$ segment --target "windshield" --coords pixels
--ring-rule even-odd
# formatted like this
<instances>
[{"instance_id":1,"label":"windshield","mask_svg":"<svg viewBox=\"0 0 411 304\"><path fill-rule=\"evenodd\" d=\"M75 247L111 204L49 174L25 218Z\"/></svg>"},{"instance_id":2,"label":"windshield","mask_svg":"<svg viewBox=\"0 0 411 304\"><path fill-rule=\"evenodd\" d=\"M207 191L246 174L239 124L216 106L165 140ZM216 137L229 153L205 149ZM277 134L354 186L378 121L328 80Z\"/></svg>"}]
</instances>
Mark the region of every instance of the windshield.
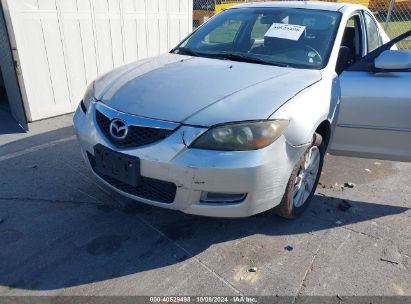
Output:
<instances>
[{"instance_id":1,"label":"windshield","mask_svg":"<svg viewBox=\"0 0 411 304\"><path fill-rule=\"evenodd\" d=\"M316 69L321 69L327 64L341 16L339 12L293 8L271 7L273 8L242 8L223 11L201 27L191 35L171 52L193 56L210 57L249 62L253 63Z\"/></svg>"}]
</instances>

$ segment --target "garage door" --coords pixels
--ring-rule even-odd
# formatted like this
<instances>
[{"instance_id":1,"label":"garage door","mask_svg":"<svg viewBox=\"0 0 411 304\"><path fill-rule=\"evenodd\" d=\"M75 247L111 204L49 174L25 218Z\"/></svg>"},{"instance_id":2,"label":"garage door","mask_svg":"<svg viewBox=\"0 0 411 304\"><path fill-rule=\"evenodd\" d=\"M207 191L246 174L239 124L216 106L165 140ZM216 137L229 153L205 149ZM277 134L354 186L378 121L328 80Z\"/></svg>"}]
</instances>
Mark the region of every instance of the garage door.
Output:
<instances>
[{"instance_id":1,"label":"garage door","mask_svg":"<svg viewBox=\"0 0 411 304\"><path fill-rule=\"evenodd\" d=\"M192 21L192 0L18 0L2 0L9 22L9 33L13 31L11 41L15 59L20 63L20 83L25 85L23 95L26 99L26 116L31 121L72 112L78 104L87 85L98 76L120 65L166 52L191 31Z\"/></svg>"}]
</instances>

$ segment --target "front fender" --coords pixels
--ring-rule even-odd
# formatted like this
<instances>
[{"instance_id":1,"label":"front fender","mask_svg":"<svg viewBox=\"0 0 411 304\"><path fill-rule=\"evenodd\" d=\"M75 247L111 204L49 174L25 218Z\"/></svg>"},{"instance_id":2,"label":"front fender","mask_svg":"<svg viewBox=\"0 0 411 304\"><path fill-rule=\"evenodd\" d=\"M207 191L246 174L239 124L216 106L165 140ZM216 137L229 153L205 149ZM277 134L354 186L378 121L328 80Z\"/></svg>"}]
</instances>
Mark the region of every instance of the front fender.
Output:
<instances>
[{"instance_id":1,"label":"front fender","mask_svg":"<svg viewBox=\"0 0 411 304\"><path fill-rule=\"evenodd\" d=\"M338 83L338 77L324 78L303 90L298 93L270 116L271 119L288 119L290 123L284 134L288 143L294 146L304 145L311 142L313 135L320 124L324 121L330 122L331 126L335 126L338 110L340 91Z\"/></svg>"}]
</instances>

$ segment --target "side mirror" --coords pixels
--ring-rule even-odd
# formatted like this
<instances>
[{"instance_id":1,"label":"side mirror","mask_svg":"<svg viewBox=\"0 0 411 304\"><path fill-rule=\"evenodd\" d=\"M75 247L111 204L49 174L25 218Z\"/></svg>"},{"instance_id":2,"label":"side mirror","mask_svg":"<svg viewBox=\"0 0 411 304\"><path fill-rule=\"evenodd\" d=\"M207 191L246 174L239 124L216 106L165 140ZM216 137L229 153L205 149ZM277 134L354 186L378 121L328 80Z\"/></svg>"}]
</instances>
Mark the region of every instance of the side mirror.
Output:
<instances>
[{"instance_id":1,"label":"side mirror","mask_svg":"<svg viewBox=\"0 0 411 304\"><path fill-rule=\"evenodd\" d=\"M411 69L411 51L390 50L386 50L379 55L374 61L374 65L377 70L394 71L402 71Z\"/></svg>"}]
</instances>

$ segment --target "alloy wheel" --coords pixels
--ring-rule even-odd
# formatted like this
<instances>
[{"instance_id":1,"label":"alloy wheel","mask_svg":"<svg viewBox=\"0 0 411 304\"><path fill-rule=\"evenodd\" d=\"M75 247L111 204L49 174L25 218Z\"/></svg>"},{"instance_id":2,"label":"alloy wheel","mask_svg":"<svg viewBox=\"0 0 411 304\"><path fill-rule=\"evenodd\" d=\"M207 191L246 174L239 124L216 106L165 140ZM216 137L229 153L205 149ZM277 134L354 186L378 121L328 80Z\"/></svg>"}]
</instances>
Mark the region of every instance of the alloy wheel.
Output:
<instances>
[{"instance_id":1,"label":"alloy wheel","mask_svg":"<svg viewBox=\"0 0 411 304\"><path fill-rule=\"evenodd\" d=\"M302 206L307 200L315 186L317 178L319 173L319 169L321 160L321 154L319 148L316 146L312 146L305 156L305 160L300 167L299 171L295 179L293 195L293 205L297 208Z\"/></svg>"}]
</instances>

